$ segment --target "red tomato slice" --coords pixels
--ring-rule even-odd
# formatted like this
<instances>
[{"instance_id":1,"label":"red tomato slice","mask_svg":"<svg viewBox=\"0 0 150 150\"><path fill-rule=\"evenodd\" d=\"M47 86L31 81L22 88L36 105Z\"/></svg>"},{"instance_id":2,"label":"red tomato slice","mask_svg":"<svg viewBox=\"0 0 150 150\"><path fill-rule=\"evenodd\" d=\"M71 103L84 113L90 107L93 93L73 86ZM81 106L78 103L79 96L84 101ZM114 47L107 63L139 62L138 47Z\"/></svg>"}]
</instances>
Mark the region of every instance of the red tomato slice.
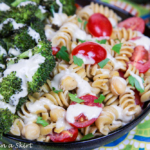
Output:
<instances>
[{"instance_id":1,"label":"red tomato slice","mask_svg":"<svg viewBox=\"0 0 150 150\"><path fill-rule=\"evenodd\" d=\"M76 3L75 2L75 7L78 8L80 8L80 5Z\"/></svg>"},{"instance_id":2,"label":"red tomato slice","mask_svg":"<svg viewBox=\"0 0 150 150\"><path fill-rule=\"evenodd\" d=\"M94 58L95 63L93 64L96 64L105 59L107 55L107 53L105 49L100 45L96 43L92 42L85 42L81 44L74 48L72 52L72 55L76 55L81 54L86 58L84 59L88 59L87 60L92 58L93 60Z\"/></svg>"},{"instance_id":3,"label":"red tomato slice","mask_svg":"<svg viewBox=\"0 0 150 150\"><path fill-rule=\"evenodd\" d=\"M112 26L110 22L107 17L106 17L103 15L99 13L93 13L95 14L91 15L88 21L87 26L88 29L91 34L96 37L106 36L110 36L112 32Z\"/></svg>"},{"instance_id":4,"label":"red tomato slice","mask_svg":"<svg viewBox=\"0 0 150 150\"><path fill-rule=\"evenodd\" d=\"M131 58L130 59L129 65L130 64L131 64L136 67L139 71L141 73L145 73L150 67L150 54L144 47L139 45L140 46L135 47L135 49L133 53Z\"/></svg>"},{"instance_id":5,"label":"red tomato slice","mask_svg":"<svg viewBox=\"0 0 150 150\"><path fill-rule=\"evenodd\" d=\"M93 118L89 120L88 120L86 116L82 113L82 114L79 115L74 118L75 120L75 122L74 123L70 123L71 125L77 128L83 128L88 126L92 124L96 121L97 118ZM103 105L98 103L94 103L94 100L99 98L95 97L97 96L90 95L86 95L79 98L84 100L83 104L85 105L92 106L93 106L101 107L102 109ZM77 102L73 102L69 105L75 105L76 103Z\"/></svg>"},{"instance_id":6,"label":"red tomato slice","mask_svg":"<svg viewBox=\"0 0 150 150\"><path fill-rule=\"evenodd\" d=\"M123 21L118 24L118 27L123 27L127 29L129 28L133 30L140 31L142 34L144 32L145 28L145 23L143 19L138 17L133 17L129 18Z\"/></svg>"},{"instance_id":7,"label":"red tomato slice","mask_svg":"<svg viewBox=\"0 0 150 150\"><path fill-rule=\"evenodd\" d=\"M139 91L135 90L134 89L135 95L135 101L136 105L140 105L141 107L142 108L144 104L142 101L141 103Z\"/></svg>"},{"instance_id":8,"label":"red tomato slice","mask_svg":"<svg viewBox=\"0 0 150 150\"><path fill-rule=\"evenodd\" d=\"M58 54L56 53L61 49L58 47L52 47L52 54L54 55Z\"/></svg>"},{"instance_id":9,"label":"red tomato slice","mask_svg":"<svg viewBox=\"0 0 150 150\"><path fill-rule=\"evenodd\" d=\"M78 135L78 129L77 128L73 128L65 131L60 132L62 133L55 133L53 130L53 133L49 135L51 140L54 142L71 142L75 141Z\"/></svg>"}]
</instances>

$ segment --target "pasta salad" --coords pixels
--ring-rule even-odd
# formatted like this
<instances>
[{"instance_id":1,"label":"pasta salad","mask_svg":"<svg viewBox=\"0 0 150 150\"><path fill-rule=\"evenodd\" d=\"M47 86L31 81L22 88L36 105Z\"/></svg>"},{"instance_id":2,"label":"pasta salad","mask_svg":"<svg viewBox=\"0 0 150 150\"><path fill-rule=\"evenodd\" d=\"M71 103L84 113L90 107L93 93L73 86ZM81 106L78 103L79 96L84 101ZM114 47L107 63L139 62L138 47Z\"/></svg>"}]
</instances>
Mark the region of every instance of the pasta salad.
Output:
<instances>
[{"instance_id":1,"label":"pasta salad","mask_svg":"<svg viewBox=\"0 0 150 150\"><path fill-rule=\"evenodd\" d=\"M48 79L40 89L39 91L28 95L28 101L23 104L17 114L19 117L14 122L10 130L10 133L17 136L21 136L29 140L35 140L45 142L68 142L84 140L92 138L96 136L107 135L111 132L125 125L138 116L142 111L143 103L149 100L150 94L150 64L150 52L150 39L142 34L145 26L142 19L134 17L121 22L121 18L112 10L107 7L92 2L91 4L82 8L78 7L75 14L69 16L62 12L63 6L59 0L55 0L59 7L58 12L56 12L52 7L52 15L46 19L45 28L45 32L46 38L52 43L52 52L56 62L55 68L51 72ZM140 26L134 26L133 23L140 21ZM43 63L44 59L41 55L41 61L36 63L39 64Z\"/></svg>"}]
</instances>

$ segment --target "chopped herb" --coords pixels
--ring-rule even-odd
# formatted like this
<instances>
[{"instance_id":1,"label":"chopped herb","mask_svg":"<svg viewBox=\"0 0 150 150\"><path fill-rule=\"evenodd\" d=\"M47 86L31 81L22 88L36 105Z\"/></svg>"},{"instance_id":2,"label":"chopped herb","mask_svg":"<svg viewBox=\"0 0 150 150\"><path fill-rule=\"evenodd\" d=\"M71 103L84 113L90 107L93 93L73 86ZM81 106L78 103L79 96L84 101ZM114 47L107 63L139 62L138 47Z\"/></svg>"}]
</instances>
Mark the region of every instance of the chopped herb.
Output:
<instances>
[{"instance_id":1,"label":"chopped herb","mask_svg":"<svg viewBox=\"0 0 150 150\"><path fill-rule=\"evenodd\" d=\"M40 124L44 127L45 127L50 124L44 120L42 120L42 117L38 117L36 123Z\"/></svg>"},{"instance_id":2,"label":"chopped herb","mask_svg":"<svg viewBox=\"0 0 150 150\"><path fill-rule=\"evenodd\" d=\"M86 26L88 22L86 20L84 23L83 29L84 28L85 31L86 27Z\"/></svg>"},{"instance_id":3,"label":"chopped herb","mask_svg":"<svg viewBox=\"0 0 150 150\"><path fill-rule=\"evenodd\" d=\"M134 85L136 89L141 93L145 92L144 91L144 88L143 90L139 83L137 79L132 76L129 76L128 78L129 82L133 87ZM143 84L144 82L144 80L142 79Z\"/></svg>"},{"instance_id":4,"label":"chopped herb","mask_svg":"<svg viewBox=\"0 0 150 150\"><path fill-rule=\"evenodd\" d=\"M53 92L58 94L59 92L63 92L63 90L56 90L54 89L56 88L52 87Z\"/></svg>"},{"instance_id":5,"label":"chopped herb","mask_svg":"<svg viewBox=\"0 0 150 150\"><path fill-rule=\"evenodd\" d=\"M102 44L106 44L106 41L108 40L104 39L102 40L96 40L97 43Z\"/></svg>"},{"instance_id":6,"label":"chopped herb","mask_svg":"<svg viewBox=\"0 0 150 150\"><path fill-rule=\"evenodd\" d=\"M120 44L116 44L112 47L112 51L113 49L116 53L120 54L120 50L121 50L122 43L118 43Z\"/></svg>"},{"instance_id":7,"label":"chopped herb","mask_svg":"<svg viewBox=\"0 0 150 150\"><path fill-rule=\"evenodd\" d=\"M54 17L54 6L52 4L50 7L50 11L52 14L53 19Z\"/></svg>"},{"instance_id":8,"label":"chopped herb","mask_svg":"<svg viewBox=\"0 0 150 150\"><path fill-rule=\"evenodd\" d=\"M91 133L88 134L81 138L81 140L86 140L94 137L95 136Z\"/></svg>"},{"instance_id":9,"label":"chopped herb","mask_svg":"<svg viewBox=\"0 0 150 150\"><path fill-rule=\"evenodd\" d=\"M105 98L105 97L102 93L99 98L94 100L94 103L100 103L101 104Z\"/></svg>"},{"instance_id":10,"label":"chopped herb","mask_svg":"<svg viewBox=\"0 0 150 150\"><path fill-rule=\"evenodd\" d=\"M102 68L107 64L110 59L108 58L107 58L102 61L97 64Z\"/></svg>"},{"instance_id":11,"label":"chopped herb","mask_svg":"<svg viewBox=\"0 0 150 150\"><path fill-rule=\"evenodd\" d=\"M83 102L85 101L77 97L77 94L73 94L69 93L69 96L72 101L79 103Z\"/></svg>"},{"instance_id":12,"label":"chopped herb","mask_svg":"<svg viewBox=\"0 0 150 150\"><path fill-rule=\"evenodd\" d=\"M82 21L79 17L78 20L78 22L82 23Z\"/></svg>"},{"instance_id":13,"label":"chopped herb","mask_svg":"<svg viewBox=\"0 0 150 150\"><path fill-rule=\"evenodd\" d=\"M59 52L58 50L58 54L57 52L56 57L60 59L60 58L68 62L70 61L69 56L70 55L66 52L67 50L68 49L64 46L62 46L60 50Z\"/></svg>"},{"instance_id":14,"label":"chopped herb","mask_svg":"<svg viewBox=\"0 0 150 150\"><path fill-rule=\"evenodd\" d=\"M78 41L82 43L86 42L87 41L78 39Z\"/></svg>"},{"instance_id":15,"label":"chopped herb","mask_svg":"<svg viewBox=\"0 0 150 150\"><path fill-rule=\"evenodd\" d=\"M74 55L73 58L74 64L77 64L78 66L82 66L83 62L84 63L82 59L77 57L77 56Z\"/></svg>"}]
</instances>

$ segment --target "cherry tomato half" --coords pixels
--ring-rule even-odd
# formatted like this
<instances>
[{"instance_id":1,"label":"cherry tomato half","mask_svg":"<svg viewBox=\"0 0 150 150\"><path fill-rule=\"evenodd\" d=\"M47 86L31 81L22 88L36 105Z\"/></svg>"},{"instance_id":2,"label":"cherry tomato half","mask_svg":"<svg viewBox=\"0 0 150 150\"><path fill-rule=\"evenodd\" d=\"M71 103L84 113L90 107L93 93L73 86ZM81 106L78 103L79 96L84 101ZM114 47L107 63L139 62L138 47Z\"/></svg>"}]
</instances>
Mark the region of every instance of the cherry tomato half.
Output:
<instances>
[{"instance_id":1,"label":"cherry tomato half","mask_svg":"<svg viewBox=\"0 0 150 150\"><path fill-rule=\"evenodd\" d=\"M127 29L129 28L133 30L140 31L142 34L144 32L145 28L145 23L143 19L138 17L133 17L129 18L123 21L118 24L118 27L123 27Z\"/></svg>"},{"instance_id":2,"label":"cherry tomato half","mask_svg":"<svg viewBox=\"0 0 150 150\"><path fill-rule=\"evenodd\" d=\"M54 55L58 54L56 53L61 49L58 47L52 47L52 54Z\"/></svg>"},{"instance_id":3,"label":"cherry tomato half","mask_svg":"<svg viewBox=\"0 0 150 150\"><path fill-rule=\"evenodd\" d=\"M93 36L97 37L106 36L110 36L112 32L112 26L110 22L107 17L106 17L103 15L99 13L93 13L95 14L91 15L88 21L87 26L88 30Z\"/></svg>"},{"instance_id":4,"label":"cherry tomato half","mask_svg":"<svg viewBox=\"0 0 150 150\"><path fill-rule=\"evenodd\" d=\"M93 118L89 120L88 120L86 116L82 113L83 114L80 114L73 119L75 120L74 123L70 123L71 125L77 128L83 128L88 126L94 123L97 118ZM83 104L85 105L92 106L93 106L101 107L102 109L103 105L98 103L94 103L94 100L99 98L95 97L97 96L90 95L86 95L79 98L84 100ZM69 105L75 105L76 103L77 102L73 102Z\"/></svg>"},{"instance_id":5,"label":"cherry tomato half","mask_svg":"<svg viewBox=\"0 0 150 150\"><path fill-rule=\"evenodd\" d=\"M100 45L96 43L92 42L85 42L81 44L74 48L72 52L72 55L76 55L80 54L84 56L86 60L90 59L88 60L92 59L90 58L94 59L95 63L93 64L96 64L105 59L107 55L107 53L105 49Z\"/></svg>"},{"instance_id":6,"label":"cherry tomato half","mask_svg":"<svg viewBox=\"0 0 150 150\"><path fill-rule=\"evenodd\" d=\"M49 135L51 140L54 142L71 142L75 141L78 135L78 129L76 128L71 128L71 129L63 131L60 133L55 133L53 130L53 133Z\"/></svg>"},{"instance_id":7,"label":"cherry tomato half","mask_svg":"<svg viewBox=\"0 0 150 150\"><path fill-rule=\"evenodd\" d=\"M136 46L131 58L130 59L129 65L130 64L131 64L136 67L139 71L141 73L145 73L150 67L150 53L143 47L145 46L139 46L141 45L137 46Z\"/></svg>"}]
</instances>

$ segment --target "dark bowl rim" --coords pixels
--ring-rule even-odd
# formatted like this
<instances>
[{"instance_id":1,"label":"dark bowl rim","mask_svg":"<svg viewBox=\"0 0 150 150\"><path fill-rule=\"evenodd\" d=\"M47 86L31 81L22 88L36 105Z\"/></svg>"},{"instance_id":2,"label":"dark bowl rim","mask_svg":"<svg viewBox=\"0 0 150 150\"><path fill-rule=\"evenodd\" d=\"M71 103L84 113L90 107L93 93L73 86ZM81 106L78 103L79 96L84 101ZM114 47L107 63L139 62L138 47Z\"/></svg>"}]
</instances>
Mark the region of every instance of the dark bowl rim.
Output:
<instances>
[{"instance_id":1,"label":"dark bowl rim","mask_svg":"<svg viewBox=\"0 0 150 150\"><path fill-rule=\"evenodd\" d=\"M111 132L107 135L98 136L93 138L81 141L77 141L71 142L61 143L47 142L33 141L21 138L20 136L17 136L9 134L4 134L3 136L13 140L15 140L19 142L30 143L40 145L52 146L50 145L57 146L55 145L60 146L64 145L63 146L71 144L73 145L76 144L80 144L84 143L85 144L87 143L96 141L101 139L102 141L105 138L112 136L117 133L120 132L133 125L134 123L135 122L139 120L145 116L146 113L147 115L149 111L150 113L150 103L147 103L147 106L138 117L133 120L125 125L112 132ZM120 8L110 4L98 1L99 0L87 0L87 1L101 4L110 8L111 9L115 10L113 11L118 11L122 13L128 17L133 17L133 15L132 15L126 11ZM75 1L79 1L81 0L77 0ZM147 25L146 28L148 28Z\"/></svg>"}]
</instances>

